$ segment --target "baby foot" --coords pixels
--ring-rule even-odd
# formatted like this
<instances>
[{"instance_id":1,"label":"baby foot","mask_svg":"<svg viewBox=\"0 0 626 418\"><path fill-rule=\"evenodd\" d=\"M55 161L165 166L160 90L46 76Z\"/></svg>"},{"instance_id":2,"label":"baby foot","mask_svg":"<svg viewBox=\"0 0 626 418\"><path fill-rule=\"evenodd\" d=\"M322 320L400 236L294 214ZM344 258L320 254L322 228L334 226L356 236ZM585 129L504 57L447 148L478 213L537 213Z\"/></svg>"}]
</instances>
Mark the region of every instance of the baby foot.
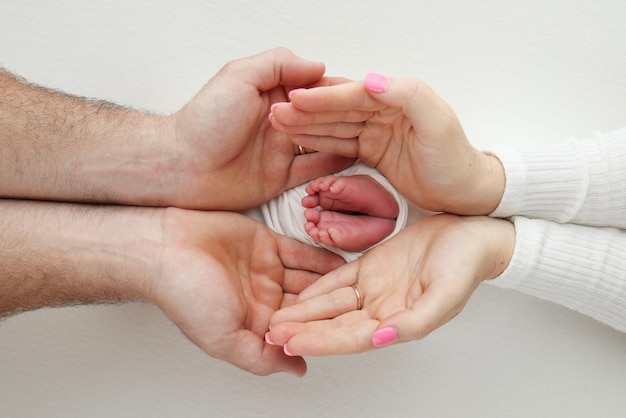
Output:
<instances>
[{"instance_id":1,"label":"baby foot","mask_svg":"<svg viewBox=\"0 0 626 418\"><path fill-rule=\"evenodd\" d=\"M314 241L322 244L339 248L347 251L360 252L379 242L391 233L395 228L395 220L386 218L372 217L365 215L352 215L339 212L329 211L318 211L314 209L306 209L305 216L308 222L304 226L305 230Z\"/></svg>"},{"instance_id":2,"label":"baby foot","mask_svg":"<svg viewBox=\"0 0 626 418\"><path fill-rule=\"evenodd\" d=\"M304 226L306 231L316 242L350 251L362 251L377 243L394 231L395 227L395 220L399 212L399 207L396 201L388 191L370 176L363 175L353 176L328 176L313 181L305 190L309 195L302 199L303 206L308 208L304 214L308 222Z\"/></svg>"}]
</instances>

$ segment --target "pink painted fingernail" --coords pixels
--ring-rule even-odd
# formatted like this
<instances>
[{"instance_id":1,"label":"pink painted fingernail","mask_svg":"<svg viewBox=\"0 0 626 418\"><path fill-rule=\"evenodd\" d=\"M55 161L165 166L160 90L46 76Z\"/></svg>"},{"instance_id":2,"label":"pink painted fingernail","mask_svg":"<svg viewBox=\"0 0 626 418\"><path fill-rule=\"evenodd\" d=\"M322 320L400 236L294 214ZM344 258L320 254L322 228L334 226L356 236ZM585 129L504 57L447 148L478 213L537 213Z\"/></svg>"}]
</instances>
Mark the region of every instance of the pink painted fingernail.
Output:
<instances>
[{"instance_id":1,"label":"pink painted fingernail","mask_svg":"<svg viewBox=\"0 0 626 418\"><path fill-rule=\"evenodd\" d=\"M393 343L398 339L397 331L391 327L386 327L378 330L373 334L372 338L372 342L375 347L383 347Z\"/></svg>"},{"instance_id":2,"label":"pink painted fingernail","mask_svg":"<svg viewBox=\"0 0 626 418\"><path fill-rule=\"evenodd\" d=\"M290 357L296 356L288 350L287 345L283 346L283 348L284 353L288 356L292 356Z\"/></svg>"},{"instance_id":3,"label":"pink painted fingernail","mask_svg":"<svg viewBox=\"0 0 626 418\"><path fill-rule=\"evenodd\" d=\"M299 89L295 89L289 92L288 96L290 100L292 99L292 95L297 92L307 90L303 88L297 88Z\"/></svg>"},{"instance_id":4,"label":"pink painted fingernail","mask_svg":"<svg viewBox=\"0 0 626 418\"><path fill-rule=\"evenodd\" d=\"M271 341L270 337L269 332L266 332L265 337L265 342L268 344L272 345L276 345L275 343Z\"/></svg>"},{"instance_id":5,"label":"pink painted fingernail","mask_svg":"<svg viewBox=\"0 0 626 418\"><path fill-rule=\"evenodd\" d=\"M370 73L365 76L364 84L367 89L371 91L381 93L385 91L389 82L388 78L380 74L374 73Z\"/></svg>"}]
</instances>

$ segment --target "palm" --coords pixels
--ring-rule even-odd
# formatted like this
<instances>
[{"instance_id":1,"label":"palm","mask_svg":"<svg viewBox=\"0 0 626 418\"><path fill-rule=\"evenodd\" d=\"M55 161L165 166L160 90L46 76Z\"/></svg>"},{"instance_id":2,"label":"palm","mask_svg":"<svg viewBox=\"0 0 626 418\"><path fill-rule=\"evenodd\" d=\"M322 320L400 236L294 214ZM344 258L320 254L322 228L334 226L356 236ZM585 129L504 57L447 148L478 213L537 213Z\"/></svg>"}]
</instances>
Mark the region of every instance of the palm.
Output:
<instances>
[{"instance_id":1,"label":"palm","mask_svg":"<svg viewBox=\"0 0 626 418\"><path fill-rule=\"evenodd\" d=\"M279 236L257 222L237 214L196 212L172 210L165 225L166 243L163 259L166 263L155 291L156 302L184 332L190 340L214 357L225 360L256 374L267 374L278 371L289 371L299 374L305 373L306 367L302 358L289 358L278 349L264 343L263 337L268 328L270 317L285 301L284 289L298 291L312 279L314 273L302 271L299 277L299 285L293 285L293 274L300 269L299 260L290 269L286 254L299 249L300 244ZM337 266L338 261L333 254L326 257L318 253L308 253L304 255L310 259L308 270L317 271ZM319 262L328 263L322 269L318 267ZM185 266L185 274L181 276L181 266Z\"/></svg>"},{"instance_id":2,"label":"palm","mask_svg":"<svg viewBox=\"0 0 626 418\"><path fill-rule=\"evenodd\" d=\"M459 167L471 167L474 161L458 161L462 157L473 159L476 154L466 139L460 124L442 122L448 112L446 108L429 108L418 121L411 121L400 109L388 108L377 112L365 125L363 132L359 137L359 157L365 160L378 149L378 154L383 153L378 161L372 161L373 165L389 178L402 194L419 206L429 210L446 212L449 208L447 202L451 195L460 200L464 200L467 191L457 186L464 183L459 176L467 176Z\"/></svg>"},{"instance_id":3,"label":"palm","mask_svg":"<svg viewBox=\"0 0 626 418\"><path fill-rule=\"evenodd\" d=\"M441 325L454 317L463 307L479 283L483 249L479 246L468 246L468 243L475 242L473 226L464 219L453 216L441 215L430 217L404 230L398 241L370 259L368 265L379 259L391 260L390 264L395 266L390 274L384 275L382 280L377 280L369 271L364 271L363 288L374 289L371 297L378 302L368 314L377 321L385 321L395 314L409 311L422 313L423 323L414 325L420 328L419 338L423 337L436 327L425 318L434 318L432 308L436 308L437 326Z\"/></svg>"}]
</instances>

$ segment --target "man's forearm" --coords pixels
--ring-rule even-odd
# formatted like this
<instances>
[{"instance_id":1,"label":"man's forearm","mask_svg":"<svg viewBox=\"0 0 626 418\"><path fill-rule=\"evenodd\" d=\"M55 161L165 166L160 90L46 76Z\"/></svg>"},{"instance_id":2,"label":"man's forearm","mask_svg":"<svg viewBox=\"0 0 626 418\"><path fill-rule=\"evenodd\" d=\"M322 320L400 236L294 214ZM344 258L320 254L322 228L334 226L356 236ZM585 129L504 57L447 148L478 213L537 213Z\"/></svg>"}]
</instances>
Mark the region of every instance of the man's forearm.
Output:
<instances>
[{"instance_id":1,"label":"man's forearm","mask_svg":"<svg viewBox=\"0 0 626 418\"><path fill-rule=\"evenodd\" d=\"M159 205L168 199L164 197L171 192L162 181L162 174L169 162L165 157L163 135L170 131L168 119L121 108L113 104L84 99L30 85L7 73L0 70L0 197L148 205Z\"/></svg>"},{"instance_id":2,"label":"man's forearm","mask_svg":"<svg viewBox=\"0 0 626 418\"><path fill-rule=\"evenodd\" d=\"M158 273L154 267L160 253L160 210L156 209L67 204L9 200L0 200L0 307L0 316L43 307L91 303L108 303L132 300L145 299L149 291L148 279Z\"/></svg>"}]
</instances>

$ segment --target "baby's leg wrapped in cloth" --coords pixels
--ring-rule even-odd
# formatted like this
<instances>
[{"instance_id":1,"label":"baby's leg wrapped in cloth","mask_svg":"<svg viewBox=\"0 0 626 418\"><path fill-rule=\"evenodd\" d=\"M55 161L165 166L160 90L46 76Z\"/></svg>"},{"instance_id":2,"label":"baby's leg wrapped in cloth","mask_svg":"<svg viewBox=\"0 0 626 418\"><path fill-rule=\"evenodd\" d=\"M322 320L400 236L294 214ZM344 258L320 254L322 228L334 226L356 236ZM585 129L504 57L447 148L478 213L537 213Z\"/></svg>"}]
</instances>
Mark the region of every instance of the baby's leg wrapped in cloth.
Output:
<instances>
[{"instance_id":1,"label":"baby's leg wrapped in cloth","mask_svg":"<svg viewBox=\"0 0 626 418\"><path fill-rule=\"evenodd\" d=\"M323 247L341 256L347 261L355 260L368 250L395 235L406 226L408 215L408 206L406 201L378 171L359 162L336 174L301 185L285 192L276 198L260 207L263 220L274 231L310 244ZM340 177L339 182L335 177Z\"/></svg>"}]
</instances>

